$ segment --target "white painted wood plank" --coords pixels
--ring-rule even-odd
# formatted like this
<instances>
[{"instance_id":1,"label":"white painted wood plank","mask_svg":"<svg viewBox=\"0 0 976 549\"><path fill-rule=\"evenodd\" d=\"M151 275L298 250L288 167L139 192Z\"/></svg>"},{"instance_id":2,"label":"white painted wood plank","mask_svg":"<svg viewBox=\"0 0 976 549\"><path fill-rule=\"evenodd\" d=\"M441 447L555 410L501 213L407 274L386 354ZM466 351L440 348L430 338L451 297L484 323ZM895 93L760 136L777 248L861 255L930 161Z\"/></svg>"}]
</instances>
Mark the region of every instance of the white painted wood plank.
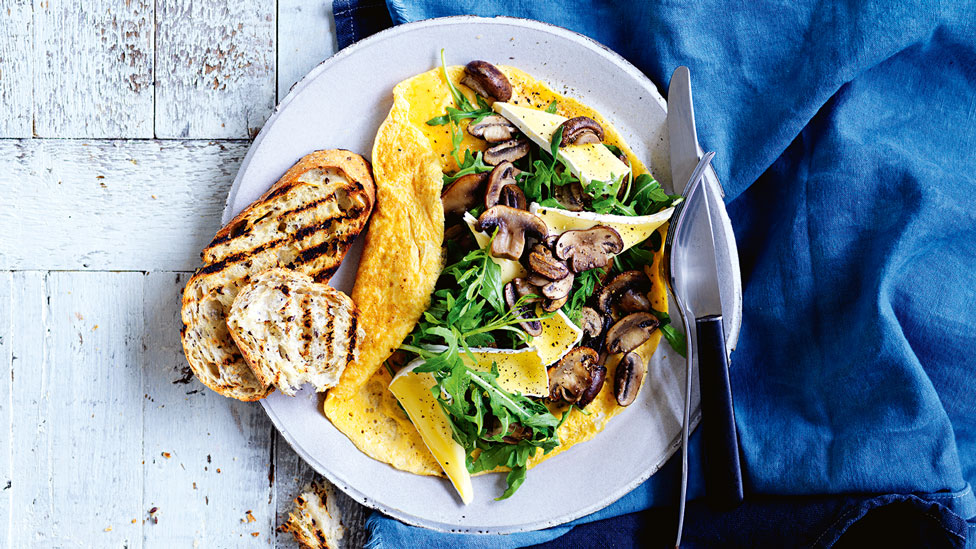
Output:
<instances>
[{"instance_id":1,"label":"white painted wood plank","mask_svg":"<svg viewBox=\"0 0 976 549\"><path fill-rule=\"evenodd\" d=\"M275 2L256 0L230 2L212 2L204 0L169 0L158 4L156 94L156 136L163 138L245 138L255 136L275 105Z\"/></svg>"},{"instance_id":2,"label":"white painted wood plank","mask_svg":"<svg viewBox=\"0 0 976 549\"><path fill-rule=\"evenodd\" d=\"M142 504L142 392L141 341L144 330L142 310L142 273L16 273L14 280L15 340L13 344L13 462L12 547L142 546L142 525L139 520Z\"/></svg>"},{"instance_id":3,"label":"white painted wood plank","mask_svg":"<svg viewBox=\"0 0 976 549\"><path fill-rule=\"evenodd\" d=\"M145 279L144 320L146 328L143 340L145 389L145 484L144 509L157 508L145 525L146 547L266 547L272 542L274 522L270 473L272 426L259 403L246 403L223 397L209 390L192 377L181 348L179 309L180 293L189 275L174 273L149 273Z\"/></svg>"},{"instance_id":4,"label":"white painted wood plank","mask_svg":"<svg viewBox=\"0 0 976 549\"><path fill-rule=\"evenodd\" d=\"M288 514L293 508L293 499L316 478L321 483L329 483L326 479L316 474L314 470L297 455L283 438L275 431L275 491L276 525L279 526L288 521ZM341 513L341 520L347 531L339 549L357 549L363 547L367 539L365 522L370 510L335 488L336 501ZM292 534L277 532L276 547L291 549L299 547Z\"/></svg>"},{"instance_id":5,"label":"white painted wood plank","mask_svg":"<svg viewBox=\"0 0 976 549\"><path fill-rule=\"evenodd\" d=\"M67 0L34 0L33 9L34 33L34 119L36 135L43 137L153 137L154 0L89 0L82 2Z\"/></svg>"},{"instance_id":6,"label":"white painted wood plank","mask_svg":"<svg viewBox=\"0 0 976 549\"><path fill-rule=\"evenodd\" d=\"M4 115L0 119L0 137L30 137L32 133L33 88L32 77L33 56L31 54L33 44L32 35L32 15L31 0L5 0L0 7L0 19L2 23L0 34L0 103L4 109Z\"/></svg>"},{"instance_id":7,"label":"white painted wood plank","mask_svg":"<svg viewBox=\"0 0 976 549\"><path fill-rule=\"evenodd\" d=\"M290 90L292 86L317 65L335 53L337 49L332 1L310 0L278 0L278 25L279 29L277 55L278 62L277 79L278 101L282 100Z\"/></svg>"},{"instance_id":8,"label":"white painted wood plank","mask_svg":"<svg viewBox=\"0 0 976 549\"><path fill-rule=\"evenodd\" d=\"M12 411L11 374L12 369L11 350L12 335L11 326L11 296L12 274L8 272L0 272L0 428L4 434L0 438L0 539L7 548L11 546L10 516L12 497L12 480L13 474L11 456Z\"/></svg>"},{"instance_id":9,"label":"white painted wood plank","mask_svg":"<svg viewBox=\"0 0 976 549\"><path fill-rule=\"evenodd\" d=\"M89 143L72 140L0 140L0 245L0 270L58 270L81 269L104 270L194 270L199 264L199 253L217 231L225 198L248 145L243 142L99 141Z\"/></svg>"}]
</instances>

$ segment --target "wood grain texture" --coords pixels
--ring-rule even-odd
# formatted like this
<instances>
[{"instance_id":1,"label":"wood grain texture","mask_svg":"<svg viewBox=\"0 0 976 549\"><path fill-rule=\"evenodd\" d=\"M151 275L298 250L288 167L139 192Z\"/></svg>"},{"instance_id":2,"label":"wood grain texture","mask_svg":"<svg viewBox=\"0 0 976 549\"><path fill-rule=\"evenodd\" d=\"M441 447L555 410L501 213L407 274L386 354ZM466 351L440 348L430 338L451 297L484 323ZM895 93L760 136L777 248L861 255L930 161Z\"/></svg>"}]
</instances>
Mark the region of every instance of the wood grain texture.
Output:
<instances>
[{"instance_id":1,"label":"wood grain texture","mask_svg":"<svg viewBox=\"0 0 976 549\"><path fill-rule=\"evenodd\" d=\"M144 327L141 309L143 276L138 273L15 273L15 295L12 307L19 312L15 321L26 322L17 332L35 337L18 337L13 343L13 398L15 410L11 437L14 442L11 519L11 547L141 546L142 524L130 522L141 515L143 485L141 467L143 438L141 344Z\"/></svg>"},{"instance_id":2,"label":"wood grain texture","mask_svg":"<svg viewBox=\"0 0 976 549\"><path fill-rule=\"evenodd\" d=\"M0 20L2 20L2 32L0 32L0 103L5 109L4 116L0 117L0 137L28 137L32 136L33 90L32 74L34 57L30 54L33 45L32 36L33 32L31 0L5 0L0 7Z\"/></svg>"},{"instance_id":3,"label":"wood grain texture","mask_svg":"<svg viewBox=\"0 0 976 549\"><path fill-rule=\"evenodd\" d=\"M34 35L34 115L35 135L43 137L153 137L153 84L154 0L89 0L85 2L66 0L34 0L33 9Z\"/></svg>"},{"instance_id":4,"label":"wood grain texture","mask_svg":"<svg viewBox=\"0 0 976 549\"><path fill-rule=\"evenodd\" d=\"M323 2L319 0L278 0L278 25L279 29L277 55L277 96L279 103L297 82L320 63L335 53L337 49L334 20L331 2Z\"/></svg>"},{"instance_id":5,"label":"wood grain texture","mask_svg":"<svg viewBox=\"0 0 976 549\"><path fill-rule=\"evenodd\" d=\"M0 140L0 158L4 158L0 175L0 196L4 196L4 207L0 209L0 270L163 270L190 271L200 264L199 252L216 234L225 198L248 145L242 142L104 141L86 142L71 140Z\"/></svg>"},{"instance_id":6,"label":"wood grain texture","mask_svg":"<svg viewBox=\"0 0 976 549\"><path fill-rule=\"evenodd\" d=\"M146 329L143 337L144 361L144 495L145 540L148 547L266 547L272 542L274 535L273 485L269 473L272 463L272 426L260 405L228 399L209 390L192 377L181 348L179 307L180 293L190 275L183 273L151 273L145 276L143 316Z\"/></svg>"},{"instance_id":7,"label":"wood grain texture","mask_svg":"<svg viewBox=\"0 0 976 549\"><path fill-rule=\"evenodd\" d=\"M212 2L204 0L169 0L159 3L156 50L157 61L156 84L156 136L162 138L246 138L255 136L271 112L275 102L275 35L275 2L255 0L231 2Z\"/></svg>"},{"instance_id":8,"label":"wood grain texture","mask_svg":"<svg viewBox=\"0 0 976 549\"><path fill-rule=\"evenodd\" d=\"M13 475L11 453L12 449L11 438L13 414L11 384L12 358L11 300L12 284L12 273L0 271L0 428L4 434L0 439L0 541L7 547L11 547L10 530L10 513L12 498L12 481Z\"/></svg>"}]
</instances>

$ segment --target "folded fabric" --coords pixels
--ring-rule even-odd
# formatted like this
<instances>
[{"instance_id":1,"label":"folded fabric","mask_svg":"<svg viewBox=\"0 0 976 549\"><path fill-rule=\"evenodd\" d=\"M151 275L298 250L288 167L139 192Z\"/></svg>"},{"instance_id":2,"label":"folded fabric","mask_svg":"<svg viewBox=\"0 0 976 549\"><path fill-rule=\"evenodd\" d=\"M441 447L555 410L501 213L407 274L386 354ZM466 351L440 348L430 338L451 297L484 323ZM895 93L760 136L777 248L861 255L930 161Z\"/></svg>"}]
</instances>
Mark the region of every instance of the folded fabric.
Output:
<instances>
[{"instance_id":1,"label":"folded fabric","mask_svg":"<svg viewBox=\"0 0 976 549\"><path fill-rule=\"evenodd\" d=\"M929 520L958 543L968 523L970 546L976 546L976 500L970 487L976 476L976 175L976 3L814 2L727 4L710 0L691 3L602 2L388 1L388 13L374 2L335 1L341 46L388 24L456 14L507 15L543 20L590 36L625 56L664 90L676 65L691 67L701 146L718 152L714 165L723 183L741 257L745 315L731 373L749 502L775 495L785 514L811 503L798 497L835 496L832 522L857 535L856 518L923 531ZM514 547L552 540L568 528L502 537L453 537L410 528L378 515L369 519L375 545ZM596 520L673 503L676 468L671 464L621 501L585 521ZM765 545L841 545L841 535L809 538L819 524L799 524L789 539L764 538ZM726 531L711 530L699 543L746 544L736 523L725 520ZM895 504L892 512L862 513L844 511L874 501ZM850 498L849 494L902 494L894 499ZM762 515L745 513L742 521L760 521ZM655 534L668 542L674 527ZM559 542L585 547L585 538ZM903 502L922 513L900 512ZM701 486L697 471L691 484Z\"/></svg>"}]
</instances>

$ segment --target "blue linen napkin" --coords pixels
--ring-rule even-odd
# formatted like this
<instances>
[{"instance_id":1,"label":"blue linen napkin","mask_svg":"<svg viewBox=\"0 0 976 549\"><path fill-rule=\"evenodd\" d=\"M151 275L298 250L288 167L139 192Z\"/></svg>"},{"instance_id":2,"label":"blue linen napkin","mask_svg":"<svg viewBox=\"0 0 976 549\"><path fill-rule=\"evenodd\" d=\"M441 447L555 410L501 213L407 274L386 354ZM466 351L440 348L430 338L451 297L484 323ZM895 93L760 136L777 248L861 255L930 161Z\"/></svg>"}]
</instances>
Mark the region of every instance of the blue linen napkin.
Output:
<instances>
[{"instance_id":1,"label":"blue linen napkin","mask_svg":"<svg viewBox=\"0 0 976 549\"><path fill-rule=\"evenodd\" d=\"M976 389L976 73L976 3L798 2L729 5L711 0L692 3L581 0L571 3L441 0L418 2L360 0L337 0L334 5L341 47L390 24L456 14L507 15L543 20L591 36L625 56L665 91L673 68L684 63L693 74L699 139L705 149L718 151L714 164L723 183L741 257L745 300L741 340L732 358L731 378L742 448L748 502L733 513L717 515L695 502L689 508L688 546L855 546L858 540L891 539L910 546L913 534L933 545L976 547ZM625 498L571 527L500 537L442 535L410 527L377 514L370 517L371 547L518 547L554 540L563 547L634 546L647 524L658 524L653 538L667 545L673 536L673 508L678 469L674 461ZM698 435L692 442L691 498L702 496Z\"/></svg>"}]
</instances>

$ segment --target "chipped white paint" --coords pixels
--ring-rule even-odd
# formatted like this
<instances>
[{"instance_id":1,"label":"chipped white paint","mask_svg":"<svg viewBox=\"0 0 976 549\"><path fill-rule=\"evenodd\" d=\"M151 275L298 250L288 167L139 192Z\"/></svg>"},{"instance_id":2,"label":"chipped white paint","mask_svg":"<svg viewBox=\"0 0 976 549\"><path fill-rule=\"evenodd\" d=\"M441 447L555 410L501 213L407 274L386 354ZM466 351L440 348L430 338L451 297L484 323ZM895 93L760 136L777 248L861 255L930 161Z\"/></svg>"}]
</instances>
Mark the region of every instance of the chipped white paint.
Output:
<instances>
[{"instance_id":1,"label":"chipped white paint","mask_svg":"<svg viewBox=\"0 0 976 549\"><path fill-rule=\"evenodd\" d=\"M283 100L293 85L316 66L336 52L335 26L331 2L323 2L319 0L278 0L279 29L277 55L278 62L277 79L278 100Z\"/></svg>"},{"instance_id":2,"label":"chipped white paint","mask_svg":"<svg viewBox=\"0 0 976 549\"><path fill-rule=\"evenodd\" d=\"M0 103L5 111L0 120L0 137L31 137L32 107L33 97L32 74L33 57L30 53L32 44L32 17L31 0L5 0L0 6L0 19L2 23L0 35Z\"/></svg>"},{"instance_id":3,"label":"chipped white paint","mask_svg":"<svg viewBox=\"0 0 976 549\"><path fill-rule=\"evenodd\" d=\"M103 546L141 546L142 524L129 522L141 515L143 486L141 466L143 441L141 343L144 326L141 311L141 273L17 273L14 278L15 294L11 309L16 310L12 391L15 410L12 429L13 464L10 547L85 546L96 542Z\"/></svg>"},{"instance_id":4,"label":"chipped white paint","mask_svg":"<svg viewBox=\"0 0 976 549\"><path fill-rule=\"evenodd\" d=\"M113 140L0 139L0 425L10 436L0 436L0 547L295 547L290 536L276 533L299 489L316 476L275 431L259 406L219 397L192 379L182 384L187 366L179 342L179 292L199 260L199 251L216 233L227 190L247 149L247 141L118 140L129 137L225 139L252 136L272 111L276 86L282 98L297 79L334 52L334 28L329 1L287 0L272 1L223 3L183 0L100 0L82 3L59 0L5 0L0 9L0 102L5 108L0 137L28 137L34 125L40 137L93 137ZM365 539L365 509L340 493L348 547L360 547Z\"/></svg>"},{"instance_id":5,"label":"chipped white paint","mask_svg":"<svg viewBox=\"0 0 976 549\"><path fill-rule=\"evenodd\" d=\"M181 349L179 307L180 292L190 275L175 273L149 273L144 278L144 298L142 310L145 327L143 358L144 385L143 420L146 427L143 440L144 477L146 486L145 509L157 508L145 529L146 546L159 547L250 547L266 547L273 536L274 510L270 504L273 488L268 474L272 465L271 442L273 428L260 406L227 399L205 388L190 375Z\"/></svg>"},{"instance_id":6,"label":"chipped white paint","mask_svg":"<svg viewBox=\"0 0 976 549\"><path fill-rule=\"evenodd\" d=\"M153 137L153 42L154 0L87 0L83 2L68 0L33 0L34 47L25 49L21 55L34 55L33 80L34 125L37 137Z\"/></svg>"},{"instance_id":7,"label":"chipped white paint","mask_svg":"<svg viewBox=\"0 0 976 549\"><path fill-rule=\"evenodd\" d=\"M246 138L255 136L275 105L275 35L275 2L253 0L229 2L213 2L205 0L169 0L158 3L156 93L156 136L162 138Z\"/></svg>"},{"instance_id":8,"label":"chipped white paint","mask_svg":"<svg viewBox=\"0 0 976 549\"><path fill-rule=\"evenodd\" d=\"M0 207L0 269L21 270L27 269L158 270L192 270L199 266L199 251L210 241L217 230L226 195L248 144L244 142L101 141L51 140L0 140L0 158L5 158L0 175L0 198L17 201L13 207Z\"/></svg>"},{"instance_id":9,"label":"chipped white paint","mask_svg":"<svg viewBox=\"0 0 976 549\"><path fill-rule=\"evenodd\" d=\"M10 513L12 498L12 479L13 475L11 454L12 448L12 432L11 353L12 332L11 327L11 306L12 274L8 272L0 272L0 428L8 436L0 436L0 541L10 547Z\"/></svg>"}]
</instances>

